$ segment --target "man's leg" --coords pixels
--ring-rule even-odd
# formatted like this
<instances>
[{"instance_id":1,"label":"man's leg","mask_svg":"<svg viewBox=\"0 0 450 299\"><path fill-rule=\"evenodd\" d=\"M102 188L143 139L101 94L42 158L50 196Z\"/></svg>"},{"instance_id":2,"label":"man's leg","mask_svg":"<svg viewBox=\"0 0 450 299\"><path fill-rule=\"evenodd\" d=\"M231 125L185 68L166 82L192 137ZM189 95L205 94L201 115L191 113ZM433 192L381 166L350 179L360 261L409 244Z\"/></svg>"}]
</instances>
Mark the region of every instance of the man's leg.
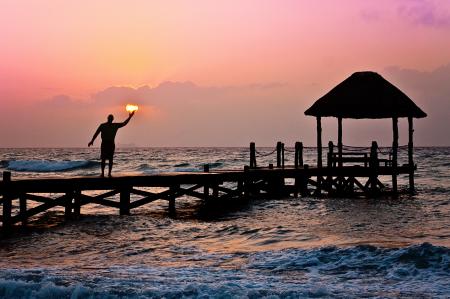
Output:
<instances>
[{"instance_id":1,"label":"man's leg","mask_svg":"<svg viewBox=\"0 0 450 299\"><path fill-rule=\"evenodd\" d=\"M102 158L101 161L101 168L102 174L101 172L101 177L104 177L104 172L106 164L106 159Z\"/></svg>"},{"instance_id":2,"label":"man's leg","mask_svg":"<svg viewBox=\"0 0 450 299\"><path fill-rule=\"evenodd\" d=\"M111 176L113 164L113 160L112 156L109 160L109 177L113 176L112 175Z\"/></svg>"}]
</instances>

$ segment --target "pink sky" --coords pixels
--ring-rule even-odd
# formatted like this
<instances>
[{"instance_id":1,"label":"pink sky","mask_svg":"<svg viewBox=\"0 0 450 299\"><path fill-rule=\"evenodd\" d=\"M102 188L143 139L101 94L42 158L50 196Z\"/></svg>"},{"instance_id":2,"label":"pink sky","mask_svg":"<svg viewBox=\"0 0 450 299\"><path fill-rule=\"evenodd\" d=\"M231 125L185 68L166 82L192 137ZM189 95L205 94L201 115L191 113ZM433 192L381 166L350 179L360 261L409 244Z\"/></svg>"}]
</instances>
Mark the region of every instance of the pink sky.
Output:
<instances>
[{"instance_id":1,"label":"pink sky","mask_svg":"<svg viewBox=\"0 0 450 299\"><path fill-rule=\"evenodd\" d=\"M377 71L398 86L429 114L429 118L416 121L416 139L419 145L450 145L447 129L450 125L450 90L447 86L450 78L450 1L414 0L381 0L377 1L341 0L205 1L106 1L2 0L0 12L0 107L0 147L29 146L85 146L96 127L112 111L118 119L126 117L121 105L128 101L141 103L142 107L135 119L118 137L119 143L131 143L142 146L229 146L245 145L252 140L262 145L271 145L279 139L288 143L298 140L314 145L314 120L303 115L303 111L322 95L353 72L363 70ZM388 145L391 137L389 120L379 122L344 123L344 140L348 143L369 144L374 137ZM326 121L325 139L335 137L335 120Z\"/></svg>"}]
</instances>

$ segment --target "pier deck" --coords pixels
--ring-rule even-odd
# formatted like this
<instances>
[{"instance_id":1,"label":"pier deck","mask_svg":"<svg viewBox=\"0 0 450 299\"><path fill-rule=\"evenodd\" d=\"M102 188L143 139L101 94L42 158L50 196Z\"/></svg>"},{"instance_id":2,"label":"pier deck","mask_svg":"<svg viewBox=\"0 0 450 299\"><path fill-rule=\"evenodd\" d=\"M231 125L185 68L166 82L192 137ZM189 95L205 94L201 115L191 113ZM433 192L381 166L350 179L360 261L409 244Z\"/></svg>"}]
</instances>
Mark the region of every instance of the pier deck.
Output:
<instances>
[{"instance_id":1,"label":"pier deck","mask_svg":"<svg viewBox=\"0 0 450 299\"><path fill-rule=\"evenodd\" d=\"M89 177L59 178L45 178L12 180L10 172L4 172L3 180L0 184L1 203L3 207L3 212L0 218L4 230L17 223L27 224L29 218L58 206L64 207L66 219L78 218L82 206L88 204L97 204L117 208L121 215L129 215L131 210L158 200L167 200L169 213L175 213L175 200L183 196L193 197L205 201L250 198L254 196L272 198L294 196L320 196L322 192L334 195L375 195L374 190L387 189L376 177L380 175L392 175L394 169L389 166L378 166L374 174L374 168L361 166L349 166L321 168L298 166L245 168L240 170L220 170L210 171L206 166L203 172L175 172L144 175L120 176L111 178ZM396 174L408 174L412 171L410 165L396 167ZM157 192L148 190L153 187L159 187ZM101 194L91 195L92 191L99 191ZM361 178L367 178L367 182L363 182ZM30 202L34 202L32 207L28 207Z\"/></svg>"}]
</instances>

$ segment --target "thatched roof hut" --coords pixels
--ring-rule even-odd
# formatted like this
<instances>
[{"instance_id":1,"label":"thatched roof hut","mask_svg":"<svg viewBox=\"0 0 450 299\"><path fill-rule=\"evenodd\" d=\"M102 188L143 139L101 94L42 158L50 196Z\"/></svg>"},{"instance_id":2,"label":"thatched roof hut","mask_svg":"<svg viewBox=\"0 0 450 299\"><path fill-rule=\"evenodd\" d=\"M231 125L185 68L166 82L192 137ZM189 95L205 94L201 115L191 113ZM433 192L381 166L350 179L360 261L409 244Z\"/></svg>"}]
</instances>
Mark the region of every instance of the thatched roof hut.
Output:
<instances>
[{"instance_id":1,"label":"thatched roof hut","mask_svg":"<svg viewBox=\"0 0 450 299\"><path fill-rule=\"evenodd\" d=\"M426 113L421 110L410 98L380 75L374 72L356 72L339 84L326 94L315 102L310 108L305 111L306 115L326 117L337 117L359 119L366 118L370 119L410 117L419 118L426 117Z\"/></svg>"},{"instance_id":2,"label":"thatched roof hut","mask_svg":"<svg viewBox=\"0 0 450 299\"><path fill-rule=\"evenodd\" d=\"M408 131L409 135L408 150L408 159L412 170L410 174L410 185L412 189L414 188L413 177L413 118L422 118L427 116L408 96L377 73L365 71L367 72L357 72L353 74L315 102L310 108L305 111L305 115L315 116L317 119L317 140L318 168L322 168L322 136L321 117L334 117L338 118L338 147L340 158L342 155L342 122L343 118L361 119L371 119L392 118L393 126L393 143L392 147L393 155L392 161L393 173L393 188L395 192L397 188L396 172L397 162L398 136L398 118L404 117L408 117Z\"/></svg>"}]
</instances>

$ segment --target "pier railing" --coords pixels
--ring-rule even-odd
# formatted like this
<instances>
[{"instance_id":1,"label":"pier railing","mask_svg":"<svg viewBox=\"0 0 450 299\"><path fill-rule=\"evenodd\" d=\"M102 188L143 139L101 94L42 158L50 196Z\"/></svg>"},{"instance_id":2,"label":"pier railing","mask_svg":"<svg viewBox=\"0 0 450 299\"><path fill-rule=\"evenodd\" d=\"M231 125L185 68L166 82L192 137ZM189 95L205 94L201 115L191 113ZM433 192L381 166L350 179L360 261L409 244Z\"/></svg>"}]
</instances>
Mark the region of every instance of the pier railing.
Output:
<instances>
[{"instance_id":1,"label":"pier railing","mask_svg":"<svg viewBox=\"0 0 450 299\"><path fill-rule=\"evenodd\" d=\"M297 169L304 166L304 157L303 153L304 147L302 142L296 142L293 149L287 148L283 142L278 142L273 150L267 153L263 153L257 150L254 142L250 142L250 156L249 167L254 169L258 167L256 159L258 157L262 158L270 156L276 154L276 168L284 168L286 159L286 152L294 153L294 168ZM272 164L268 164L269 168L273 168L275 166Z\"/></svg>"},{"instance_id":2,"label":"pier railing","mask_svg":"<svg viewBox=\"0 0 450 299\"><path fill-rule=\"evenodd\" d=\"M327 160L327 167L341 167L349 164L358 165L365 167L371 167L376 164L388 167L392 167L393 159L393 149L390 147L379 147L376 141L373 141L371 147L343 145L341 151L331 140L328 145ZM310 147L304 147L302 142L295 142L295 146L292 148L286 147L283 142L277 142L275 147L266 152L263 152L257 149L255 142L250 142L250 151L249 168L254 169L264 167L274 168L272 167L283 168L286 166L286 157L288 153L293 153L294 163L291 167L300 168L304 166L304 149ZM273 164L265 165L259 165L256 158L265 158L270 156L274 156L276 162L275 167ZM398 146L399 153L403 151L408 152L408 145Z\"/></svg>"}]
</instances>

